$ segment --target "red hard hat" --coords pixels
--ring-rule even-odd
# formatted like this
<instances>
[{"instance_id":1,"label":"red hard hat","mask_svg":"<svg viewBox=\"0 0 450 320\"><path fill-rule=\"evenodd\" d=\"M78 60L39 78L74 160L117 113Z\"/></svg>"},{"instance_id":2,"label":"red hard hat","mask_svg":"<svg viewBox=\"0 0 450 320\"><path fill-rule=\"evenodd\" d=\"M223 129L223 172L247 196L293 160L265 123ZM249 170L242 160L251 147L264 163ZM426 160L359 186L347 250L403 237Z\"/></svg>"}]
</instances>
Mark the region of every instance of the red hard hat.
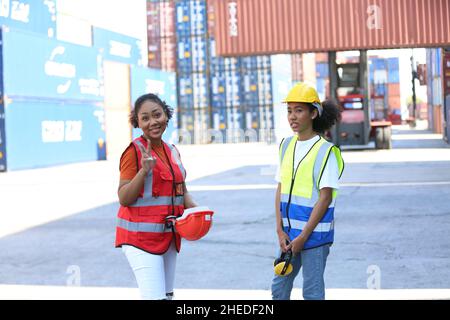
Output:
<instances>
[{"instance_id":1,"label":"red hard hat","mask_svg":"<svg viewBox=\"0 0 450 320\"><path fill-rule=\"evenodd\" d=\"M207 234L211 226L212 222L212 215L215 213L207 207L194 207L184 211L183 215L175 220L175 228L178 233L184 238L191 241L200 239Z\"/></svg>"}]
</instances>

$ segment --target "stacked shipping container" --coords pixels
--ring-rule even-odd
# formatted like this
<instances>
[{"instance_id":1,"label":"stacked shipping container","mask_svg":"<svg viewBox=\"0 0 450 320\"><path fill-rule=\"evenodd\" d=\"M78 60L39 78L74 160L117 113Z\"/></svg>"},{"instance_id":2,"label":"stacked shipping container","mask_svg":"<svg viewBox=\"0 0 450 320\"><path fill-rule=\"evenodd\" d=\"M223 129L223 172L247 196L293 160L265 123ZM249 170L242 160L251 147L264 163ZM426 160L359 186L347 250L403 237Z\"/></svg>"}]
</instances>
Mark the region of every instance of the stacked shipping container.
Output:
<instances>
[{"instance_id":1,"label":"stacked shipping container","mask_svg":"<svg viewBox=\"0 0 450 320\"><path fill-rule=\"evenodd\" d=\"M444 137L448 144L450 141L450 49L446 48L448 49L443 49L443 77L444 83L443 87L444 97L444 110L445 128L445 132Z\"/></svg>"},{"instance_id":2,"label":"stacked shipping container","mask_svg":"<svg viewBox=\"0 0 450 320\"><path fill-rule=\"evenodd\" d=\"M98 74L98 55L96 49L59 42L40 35L16 31L3 26L1 49L2 71L2 108L4 112L0 126L3 130L1 138L0 171L38 167L71 162L105 159L105 135L103 123L104 114L102 104L102 96Z\"/></svg>"},{"instance_id":3,"label":"stacked shipping container","mask_svg":"<svg viewBox=\"0 0 450 320\"><path fill-rule=\"evenodd\" d=\"M181 131L183 135L183 139L182 143L194 142L195 143L202 143L206 142L206 132L210 125L209 110L209 80L207 66L207 32L206 1L195 1L175 1L175 26L177 42L177 65L179 96L179 108Z\"/></svg>"},{"instance_id":4,"label":"stacked shipping container","mask_svg":"<svg viewBox=\"0 0 450 320\"><path fill-rule=\"evenodd\" d=\"M128 118L131 108L130 89L130 65L135 65L140 66L144 64L144 60L141 53L141 43L138 39L113 32L101 28L93 27L93 46L99 53L99 75L104 98L105 124L107 147L107 158L119 157L131 140L132 133Z\"/></svg>"},{"instance_id":5,"label":"stacked shipping container","mask_svg":"<svg viewBox=\"0 0 450 320\"><path fill-rule=\"evenodd\" d=\"M259 130L273 128L271 68L270 57L266 56L238 58L226 58L218 57L215 53L214 24L214 9L211 3L204 0L174 0L175 31L177 43L177 74L180 134L184 143L231 142L267 140L267 134L259 135ZM151 1L148 5L155 6L163 2ZM149 31L155 28L149 25Z\"/></svg>"},{"instance_id":6,"label":"stacked shipping container","mask_svg":"<svg viewBox=\"0 0 450 320\"><path fill-rule=\"evenodd\" d=\"M176 49L175 18L175 5L173 0L149 0L147 1L148 49L148 67L165 70L171 72L176 72Z\"/></svg>"},{"instance_id":7,"label":"stacked shipping container","mask_svg":"<svg viewBox=\"0 0 450 320\"><path fill-rule=\"evenodd\" d=\"M0 16L0 25L8 26L9 27L20 30L24 30L36 33L52 38L56 36L56 0L47 0L43 1L29 0L11 1L1 1Z\"/></svg>"},{"instance_id":8,"label":"stacked shipping container","mask_svg":"<svg viewBox=\"0 0 450 320\"><path fill-rule=\"evenodd\" d=\"M442 71L443 65L442 61L443 55L443 49L439 48L435 49L427 49L427 79L428 111L429 127L436 133L444 133L444 112L443 107L444 103L443 99L444 95L442 90L443 88L443 82Z\"/></svg>"},{"instance_id":9,"label":"stacked shipping container","mask_svg":"<svg viewBox=\"0 0 450 320\"><path fill-rule=\"evenodd\" d=\"M329 70L328 57L328 53L315 53L316 67L316 88L320 98L323 101L329 94Z\"/></svg>"},{"instance_id":10,"label":"stacked shipping container","mask_svg":"<svg viewBox=\"0 0 450 320\"><path fill-rule=\"evenodd\" d=\"M395 124L401 124L401 110L400 87L399 64L399 59L394 57L390 58L369 57L369 84L371 95L370 104L371 102L371 118L378 120L388 120Z\"/></svg>"},{"instance_id":11,"label":"stacked shipping container","mask_svg":"<svg viewBox=\"0 0 450 320\"><path fill-rule=\"evenodd\" d=\"M131 140L132 132L128 119L131 106L131 99L150 91L157 93L172 106L176 106L175 74L141 67L144 63L141 54L140 40L98 28L90 28L92 35L90 43L82 46L53 39L58 15L55 10L53 1L33 1L21 0L18 6L4 6L0 12L0 22L20 27L22 31L3 26L0 35L0 91L2 95L0 106L0 171L31 168L74 162L106 159L108 146L108 156L118 156ZM171 121L164 138L169 141L176 127L176 117ZM25 19L22 23L17 17ZM134 136L141 133L134 131ZM31 29L40 33L27 31Z\"/></svg>"}]
</instances>

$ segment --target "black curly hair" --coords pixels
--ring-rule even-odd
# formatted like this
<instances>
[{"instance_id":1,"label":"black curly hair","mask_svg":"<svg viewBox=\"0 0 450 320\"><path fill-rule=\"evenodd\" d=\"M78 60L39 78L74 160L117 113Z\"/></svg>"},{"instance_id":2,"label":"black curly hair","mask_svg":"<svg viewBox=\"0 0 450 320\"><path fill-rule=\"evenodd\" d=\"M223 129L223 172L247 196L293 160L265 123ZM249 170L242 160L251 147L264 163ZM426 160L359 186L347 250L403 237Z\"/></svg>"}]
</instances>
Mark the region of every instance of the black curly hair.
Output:
<instances>
[{"instance_id":1,"label":"black curly hair","mask_svg":"<svg viewBox=\"0 0 450 320\"><path fill-rule=\"evenodd\" d=\"M313 130L318 133L323 134L328 130L335 124L341 120L341 110L339 106L332 100L326 100L322 102L323 111L321 116L317 116L313 121ZM312 104L309 104L310 111L317 110Z\"/></svg>"},{"instance_id":2,"label":"black curly hair","mask_svg":"<svg viewBox=\"0 0 450 320\"><path fill-rule=\"evenodd\" d=\"M153 102L161 106L166 115L169 121L172 118L174 110L164 101L160 99L157 95L152 93L148 93L141 96L135 101L134 107L129 116L129 120L131 124L134 128L138 128L138 114L140 109L144 102L149 101Z\"/></svg>"}]
</instances>

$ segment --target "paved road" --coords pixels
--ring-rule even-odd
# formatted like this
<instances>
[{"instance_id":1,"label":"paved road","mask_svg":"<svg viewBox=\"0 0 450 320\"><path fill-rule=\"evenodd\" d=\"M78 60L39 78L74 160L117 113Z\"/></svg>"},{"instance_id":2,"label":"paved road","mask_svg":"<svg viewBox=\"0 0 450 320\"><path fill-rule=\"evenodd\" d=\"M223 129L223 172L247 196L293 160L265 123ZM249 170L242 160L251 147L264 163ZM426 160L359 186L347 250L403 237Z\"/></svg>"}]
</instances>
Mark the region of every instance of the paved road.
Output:
<instances>
[{"instance_id":1,"label":"paved road","mask_svg":"<svg viewBox=\"0 0 450 320\"><path fill-rule=\"evenodd\" d=\"M347 162L336 210L336 241L332 248L326 271L327 288L367 288L368 266L380 272L381 288L450 288L450 157L436 161L429 155L449 147L425 132L420 141L414 139L415 132L401 131L394 142L395 150L383 152L373 150L345 152L343 157L352 160ZM273 205L274 197L273 163L246 165L189 182L194 197L200 205L207 205L215 210L214 227L205 238L196 243L184 241L182 253L179 257L176 278L176 287L182 289L269 289L272 276L272 264L276 250ZM0 284L59 285L63 286L72 281L74 273L80 272L81 286L136 287L135 280L121 251L113 248L115 218L118 204L112 203L80 212L71 216L0 238ZM45 211L45 203L36 203L37 212ZM15 213L2 211L2 220ZM222 187L241 185L240 189ZM399 161L398 157L406 157L408 161ZM214 191L207 190L207 186L215 186ZM411 152L411 146L422 147ZM301 283L301 276L296 282Z\"/></svg>"}]
</instances>

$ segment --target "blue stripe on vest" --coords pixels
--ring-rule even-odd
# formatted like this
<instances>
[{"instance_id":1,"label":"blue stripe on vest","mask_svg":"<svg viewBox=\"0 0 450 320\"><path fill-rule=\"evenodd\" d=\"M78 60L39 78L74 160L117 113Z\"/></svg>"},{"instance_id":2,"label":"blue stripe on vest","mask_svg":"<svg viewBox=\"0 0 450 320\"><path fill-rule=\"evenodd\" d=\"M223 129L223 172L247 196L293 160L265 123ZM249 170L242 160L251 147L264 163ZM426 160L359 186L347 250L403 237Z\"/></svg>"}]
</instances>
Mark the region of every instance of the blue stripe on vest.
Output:
<instances>
[{"instance_id":1,"label":"blue stripe on vest","mask_svg":"<svg viewBox=\"0 0 450 320\"><path fill-rule=\"evenodd\" d=\"M312 232L309 238L308 239L305 243L303 248L306 249L317 247L328 243L333 243L334 241L334 229L333 229L328 232ZM289 233L288 231L288 227L283 227L284 231L288 234L291 241L292 241L301 234L301 230L295 229L291 229Z\"/></svg>"},{"instance_id":2,"label":"blue stripe on vest","mask_svg":"<svg viewBox=\"0 0 450 320\"><path fill-rule=\"evenodd\" d=\"M303 221L308 221L311 215L313 208L302 206L296 205L291 203L289 209L289 217L292 221L292 219ZM330 207L332 208L328 208L326 212L320 222L332 222L334 219L334 207ZM281 215L283 218L287 218L286 213L287 205L288 204L284 202L280 202Z\"/></svg>"}]
</instances>

